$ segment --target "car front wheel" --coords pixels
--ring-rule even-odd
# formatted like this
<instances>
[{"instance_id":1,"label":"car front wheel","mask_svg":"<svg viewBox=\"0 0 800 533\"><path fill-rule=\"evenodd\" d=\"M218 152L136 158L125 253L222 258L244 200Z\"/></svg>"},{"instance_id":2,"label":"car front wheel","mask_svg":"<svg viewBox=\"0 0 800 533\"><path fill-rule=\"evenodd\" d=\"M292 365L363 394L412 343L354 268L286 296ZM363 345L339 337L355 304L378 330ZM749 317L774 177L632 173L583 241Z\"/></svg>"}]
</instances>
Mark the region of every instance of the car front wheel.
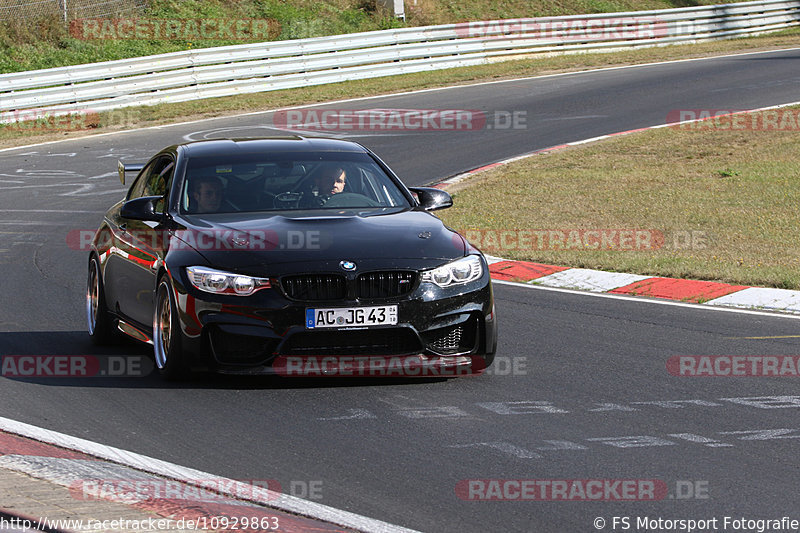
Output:
<instances>
[{"instance_id":1,"label":"car front wheel","mask_svg":"<svg viewBox=\"0 0 800 533\"><path fill-rule=\"evenodd\" d=\"M170 380L186 378L190 372L181 348L179 323L172 284L166 274L160 280L157 291L153 322L153 338L155 362L160 374Z\"/></svg>"},{"instance_id":2,"label":"car front wheel","mask_svg":"<svg viewBox=\"0 0 800 533\"><path fill-rule=\"evenodd\" d=\"M103 282L100 270L100 265L97 256L92 255L89 262L86 297L86 303L87 329L92 342L97 345L108 344L116 339L116 331L113 318L110 314L106 305L103 287Z\"/></svg>"}]
</instances>

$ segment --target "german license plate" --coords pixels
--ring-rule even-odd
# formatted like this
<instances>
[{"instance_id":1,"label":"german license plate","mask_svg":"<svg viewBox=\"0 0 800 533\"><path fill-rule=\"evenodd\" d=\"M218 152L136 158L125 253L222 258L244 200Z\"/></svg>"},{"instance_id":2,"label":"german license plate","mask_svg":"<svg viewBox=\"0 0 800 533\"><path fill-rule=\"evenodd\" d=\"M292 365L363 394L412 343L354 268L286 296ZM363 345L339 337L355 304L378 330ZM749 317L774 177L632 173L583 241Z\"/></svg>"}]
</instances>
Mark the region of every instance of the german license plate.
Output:
<instances>
[{"instance_id":1,"label":"german license plate","mask_svg":"<svg viewBox=\"0 0 800 533\"><path fill-rule=\"evenodd\" d=\"M370 326L397 325L397 304L389 306L358 307L352 308L312 308L306 309L306 329L342 327L365 327Z\"/></svg>"}]
</instances>

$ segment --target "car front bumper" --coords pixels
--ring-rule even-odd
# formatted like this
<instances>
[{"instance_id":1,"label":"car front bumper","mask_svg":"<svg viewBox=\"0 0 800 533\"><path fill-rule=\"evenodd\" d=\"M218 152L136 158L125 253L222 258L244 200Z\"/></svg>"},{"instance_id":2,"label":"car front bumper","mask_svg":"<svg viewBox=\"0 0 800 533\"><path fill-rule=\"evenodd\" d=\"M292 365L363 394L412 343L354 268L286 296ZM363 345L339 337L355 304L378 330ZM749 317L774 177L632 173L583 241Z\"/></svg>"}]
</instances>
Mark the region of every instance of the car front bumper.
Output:
<instances>
[{"instance_id":1,"label":"car front bumper","mask_svg":"<svg viewBox=\"0 0 800 533\"><path fill-rule=\"evenodd\" d=\"M417 282L415 288L405 296L380 300L292 301L278 285L247 297L214 295L202 292L189 285L183 276L173 278L179 310L182 348L190 353L195 367L236 374L283 373L299 368L298 363L311 372L317 370L323 375L361 375L365 368L376 373L400 366L405 369L400 375L434 375L438 372L468 372L488 367L493 360L497 341L497 326L491 282L487 267L482 278L464 285L444 288L428 283ZM307 329L305 321L307 309L368 306L398 305L397 325L354 328Z\"/></svg>"}]
</instances>

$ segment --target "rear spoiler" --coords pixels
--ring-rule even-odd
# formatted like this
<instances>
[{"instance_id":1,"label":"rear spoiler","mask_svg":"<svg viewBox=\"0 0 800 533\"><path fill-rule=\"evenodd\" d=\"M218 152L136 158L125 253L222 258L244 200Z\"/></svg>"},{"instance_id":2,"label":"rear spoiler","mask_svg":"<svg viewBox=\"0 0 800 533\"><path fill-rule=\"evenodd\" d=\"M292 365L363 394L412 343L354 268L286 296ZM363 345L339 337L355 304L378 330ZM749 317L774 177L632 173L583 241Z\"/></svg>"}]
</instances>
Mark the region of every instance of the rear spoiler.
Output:
<instances>
[{"instance_id":1,"label":"rear spoiler","mask_svg":"<svg viewBox=\"0 0 800 533\"><path fill-rule=\"evenodd\" d=\"M137 172L141 171L144 166L143 164L125 164L120 160L118 160L118 171L121 183L124 185L125 183L125 172Z\"/></svg>"}]
</instances>

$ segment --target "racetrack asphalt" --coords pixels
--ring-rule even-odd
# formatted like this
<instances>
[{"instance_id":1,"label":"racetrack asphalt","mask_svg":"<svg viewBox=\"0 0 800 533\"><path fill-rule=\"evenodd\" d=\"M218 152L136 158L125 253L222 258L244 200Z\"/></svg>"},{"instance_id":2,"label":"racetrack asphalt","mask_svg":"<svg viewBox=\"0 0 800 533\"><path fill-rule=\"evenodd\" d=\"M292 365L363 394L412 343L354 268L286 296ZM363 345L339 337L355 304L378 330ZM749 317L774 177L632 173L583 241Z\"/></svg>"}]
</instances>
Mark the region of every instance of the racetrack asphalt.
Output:
<instances>
[{"instance_id":1,"label":"racetrack asphalt","mask_svg":"<svg viewBox=\"0 0 800 533\"><path fill-rule=\"evenodd\" d=\"M77 379L4 379L0 394L0 416L6 417L234 479L277 479L285 487L321 482L320 503L422 531L594 531L593 519L612 516L682 518L797 516L796 473L799 398L796 379L769 377L687 378L669 374L665 362L676 355L797 355L797 318L726 312L695 306L657 304L648 300L618 299L518 285L495 284L500 330L498 361L489 376L449 380L361 380L339 381L203 376L188 384L164 384L156 376ZM499 117L502 112L525 112L525 130L440 131L343 134L372 148L410 185L429 184L469 169L553 145L663 123L674 109L747 109L797 101L799 51L793 50L511 81L336 104L332 108L478 109ZM95 229L106 207L121 197L123 188L116 179L116 157L139 162L163 146L184 140L269 133L270 114L253 114L0 152L0 254L5 302L0 308L0 354L5 355L91 354L100 357L145 357L149 350L132 342L102 350L92 347L83 331L86 254L67 241L71 231ZM461 481L481 479L630 479L662 481L671 494L658 501L465 501L455 492Z\"/></svg>"}]
</instances>

